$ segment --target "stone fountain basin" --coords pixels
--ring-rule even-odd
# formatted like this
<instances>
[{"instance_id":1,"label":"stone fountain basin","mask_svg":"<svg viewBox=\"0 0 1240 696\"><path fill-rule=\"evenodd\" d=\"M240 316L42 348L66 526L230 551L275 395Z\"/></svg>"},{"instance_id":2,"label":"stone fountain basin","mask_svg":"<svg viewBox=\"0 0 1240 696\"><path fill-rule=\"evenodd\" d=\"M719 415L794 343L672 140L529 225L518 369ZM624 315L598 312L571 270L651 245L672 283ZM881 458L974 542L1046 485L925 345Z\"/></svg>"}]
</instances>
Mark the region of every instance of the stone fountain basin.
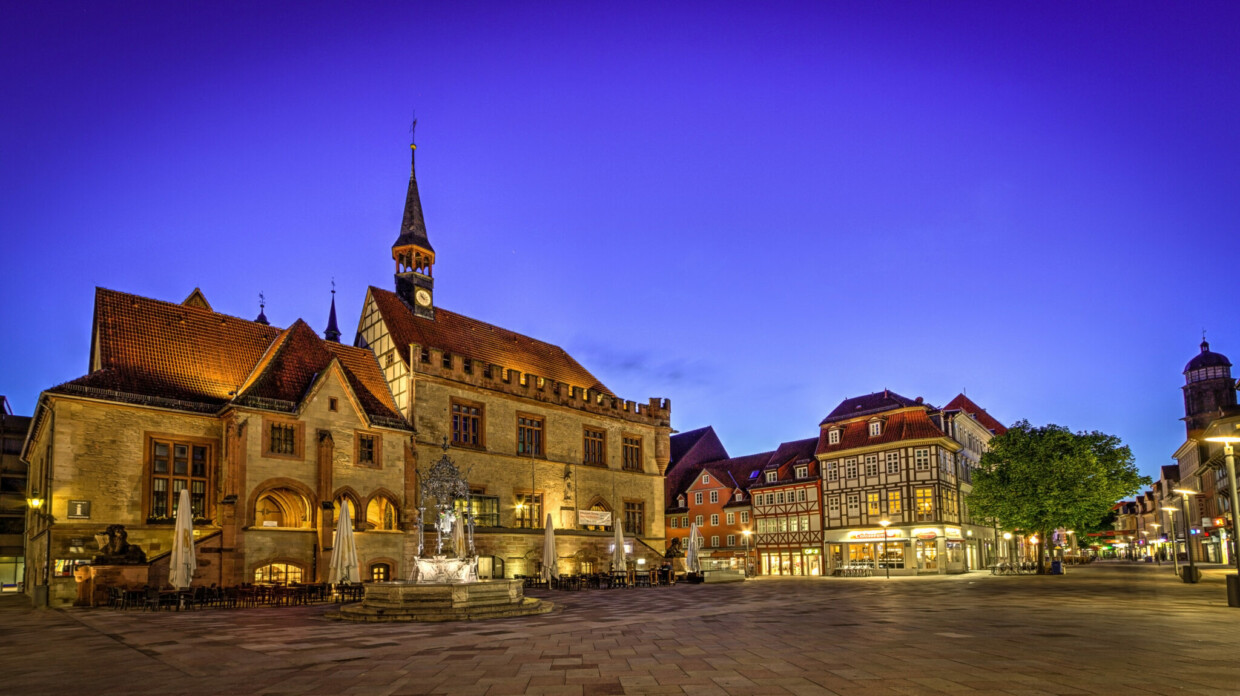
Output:
<instances>
[{"instance_id":1,"label":"stone fountain basin","mask_svg":"<svg viewBox=\"0 0 1240 696\"><path fill-rule=\"evenodd\" d=\"M464 620L479 620L543 614L554 610L554 604L548 601L524 597L522 580L500 579L461 583L419 583L404 581L378 582L367 584L364 589L364 598L360 603L343 606L333 617L356 622L378 622L415 621L434 622Z\"/></svg>"}]
</instances>

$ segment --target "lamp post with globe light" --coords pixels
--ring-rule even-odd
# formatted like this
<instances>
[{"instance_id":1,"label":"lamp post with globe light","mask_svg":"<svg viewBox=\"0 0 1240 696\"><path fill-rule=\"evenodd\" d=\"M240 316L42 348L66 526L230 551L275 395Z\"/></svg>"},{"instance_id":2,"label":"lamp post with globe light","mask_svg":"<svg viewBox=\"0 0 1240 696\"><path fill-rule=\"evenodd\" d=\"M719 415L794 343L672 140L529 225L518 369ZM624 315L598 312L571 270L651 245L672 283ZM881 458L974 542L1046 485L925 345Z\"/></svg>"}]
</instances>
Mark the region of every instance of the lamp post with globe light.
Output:
<instances>
[{"instance_id":1,"label":"lamp post with globe light","mask_svg":"<svg viewBox=\"0 0 1240 696\"><path fill-rule=\"evenodd\" d=\"M1240 607L1240 533L1240 528L1237 524L1237 516L1240 512L1240 494L1237 490L1237 480L1235 466L1234 444L1240 443L1240 415L1218 419L1210 424L1202 438L1206 441L1224 444L1224 456L1229 488L1229 510L1231 522L1231 537L1233 548L1232 556L1237 568L1237 574L1226 576L1228 600L1229 606Z\"/></svg>"}]
</instances>

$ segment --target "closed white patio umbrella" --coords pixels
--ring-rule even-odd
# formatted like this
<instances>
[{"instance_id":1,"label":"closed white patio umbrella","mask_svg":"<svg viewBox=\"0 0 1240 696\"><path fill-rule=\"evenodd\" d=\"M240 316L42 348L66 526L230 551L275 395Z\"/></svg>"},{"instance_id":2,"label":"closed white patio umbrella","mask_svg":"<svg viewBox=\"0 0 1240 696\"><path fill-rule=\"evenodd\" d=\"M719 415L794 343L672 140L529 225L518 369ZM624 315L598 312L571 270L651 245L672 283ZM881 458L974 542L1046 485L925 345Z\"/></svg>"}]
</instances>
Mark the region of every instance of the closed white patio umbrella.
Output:
<instances>
[{"instance_id":1,"label":"closed white patio umbrella","mask_svg":"<svg viewBox=\"0 0 1240 696\"><path fill-rule=\"evenodd\" d=\"M180 494L175 519L174 535L170 559L169 583L178 590L188 588L191 584L196 567L196 559L193 538L192 513L189 488L182 488Z\"/></svg>"},{"instance_id":2,"label":"closed white patio umbrella","mask_svg":"<svg viewBox=\"0 0 1240 696\"><path fill-rule=\"evenodd\" d=\"M627 564L624 539L622 526L613 518L614 539L613 564L613 571L627 571Z\"/></svg>"},{"instance_id":3,"label":"closed white patio umbrella","mask_svg":"<svg viewBox=\"0 0 1240 696\"><path fill-rule=\"evenodd\" d=\"M358 557L348 505L342 505L340 517L335 532L329 570L329 582L335 584L357 582L360 578Z\"/></svg>"},{"instance_id":4,"label":"closed white patio umbrella","mask_svg":"<svg viewBox=\"0 0 1240 696\"><path fill-rule=\"evenodd\" d=\"M700 573L701 567L699 552L700 544L702 538L698 531L696 523L692 523L690 528L686 554L686 567L689 572L696 573Z\"/></svg>"},{"instance_id":5,"label":"closed white patio umbrella","mask_svg":"<svg viewBox=\"0 0 1240 696\"><path fill-rule=\"evenodd\" d=\"M551 578L559 578L557 563L557 556L555 543L553 521L552 516L549 512L546 517L541 576L543 581L549 583Z\"/></svg>"}]
</instances>

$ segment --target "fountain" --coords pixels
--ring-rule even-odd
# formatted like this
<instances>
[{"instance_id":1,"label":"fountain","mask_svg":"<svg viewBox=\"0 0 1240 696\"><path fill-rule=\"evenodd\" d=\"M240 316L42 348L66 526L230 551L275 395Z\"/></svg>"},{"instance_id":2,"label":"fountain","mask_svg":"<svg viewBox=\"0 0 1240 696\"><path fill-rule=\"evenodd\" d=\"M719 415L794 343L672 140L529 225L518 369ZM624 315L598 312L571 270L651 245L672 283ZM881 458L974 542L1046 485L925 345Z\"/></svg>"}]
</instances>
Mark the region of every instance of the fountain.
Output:
<instances>
[{"instance_id":1,"label":"fountain","mask_svg":"<svg viewBox=\"0 0 1240 696\"><path fill-rule=\"evenodd\" d=\"M523 581L514 579L478 580L478 560L474 546L474 519L470 489L466 479L447 453L449 446L445 437L443 456L421 478L418 515L418 549L409 580L367 583L362 602L340 608L338 619L363 622L475 620L549 613L555 606L549 601L523 597ZM424 526L428 502L432 501L435 536L435 554L426 558ZM451 539L452 557L444 554L445 538ZM464 500L463 510L456 510L456 500Z\"/></svg>"}]
</instances>

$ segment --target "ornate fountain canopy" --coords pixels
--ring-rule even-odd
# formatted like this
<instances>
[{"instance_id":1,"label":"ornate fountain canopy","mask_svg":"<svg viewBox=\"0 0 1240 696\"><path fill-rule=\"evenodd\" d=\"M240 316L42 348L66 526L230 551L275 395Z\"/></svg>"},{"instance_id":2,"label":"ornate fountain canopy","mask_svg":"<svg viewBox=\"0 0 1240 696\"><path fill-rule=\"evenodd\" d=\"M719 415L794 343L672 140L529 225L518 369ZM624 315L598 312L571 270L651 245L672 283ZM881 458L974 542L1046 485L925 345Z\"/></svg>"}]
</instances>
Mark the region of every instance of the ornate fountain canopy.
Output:
<instances>
[{"instance_id":1,"label":"ornate fountain canopy","mask_svg":"<svg viewBox=\"0 0 1240 696\"><path fill-rule=\"evenodd\" d=\"M423 489L427 495L434 497L439 505L451 506L454 499L466 497L469 492L468 484L461 472L448 455L445 453L428 471L422 483Z\"/></svg>"}]
</instances>

